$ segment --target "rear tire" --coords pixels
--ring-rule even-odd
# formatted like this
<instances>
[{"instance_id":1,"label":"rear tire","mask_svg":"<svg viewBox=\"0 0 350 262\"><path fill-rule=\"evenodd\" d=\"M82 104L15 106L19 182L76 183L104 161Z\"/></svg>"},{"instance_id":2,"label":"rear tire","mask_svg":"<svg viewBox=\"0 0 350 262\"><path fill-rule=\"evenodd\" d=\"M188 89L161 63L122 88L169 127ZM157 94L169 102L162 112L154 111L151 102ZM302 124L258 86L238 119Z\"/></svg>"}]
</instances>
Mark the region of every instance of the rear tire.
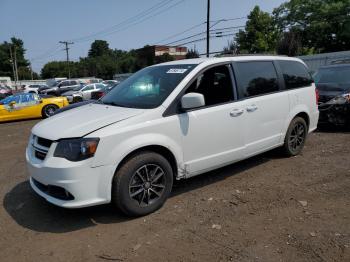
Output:
<instances>
[{"instance_id":1,"label":"rear tire","mask_svg":"<svg viewBox=\"0 0 350 262\"><path fill-rule=\"evenodd\" d=\"M286 156L295 156L299 154L302 150L304 146L308 131L308 127L305 120L303 118L299 117L295 117L291 122L289 126L285 137L284 144L282 148L283 152Z\"/></svg>"},{"instance_id":2,"label":"rear tire","mask_svg":"<svg viewBox=\"0 0 350 262\"><path fill-rule=\"evenodd\" d=\"M148 151L144 151L136 154L130 158L119 168L114 176L112 187L112 203L121 211L125 214L131 216L143 216L153 212L161 208L167 199L171 192L173 181L173 171L168 161L162 156L156 153Z\"/></svg>"},{"instance_id":3,"label":"rear tire","mask_svg":"<svg viewBox=\"0 0 350 262\"><path fill-rule=\"evenodd\" d=\"M59 108L58 106L53 104L49 104L49 105L44 106L42 110L42 116L43 118L47 118L53 115Z\"/></svg>"}]
</instances>

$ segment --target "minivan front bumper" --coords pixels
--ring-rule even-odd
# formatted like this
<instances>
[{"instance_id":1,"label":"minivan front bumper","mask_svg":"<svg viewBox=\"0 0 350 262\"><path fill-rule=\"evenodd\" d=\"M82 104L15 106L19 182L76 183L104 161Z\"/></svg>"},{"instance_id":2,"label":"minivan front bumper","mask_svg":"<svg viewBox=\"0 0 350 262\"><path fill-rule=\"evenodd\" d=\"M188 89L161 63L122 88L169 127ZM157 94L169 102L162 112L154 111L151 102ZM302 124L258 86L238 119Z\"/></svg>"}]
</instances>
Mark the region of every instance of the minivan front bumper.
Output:
<instances>
[{"instance_id":1,"label":"minivan front bumper","mask_svg":"<svg viewBox=\"0 0 350 262\"><path fill-rule=\"evenodd\" d=\"M35 155L35 150L33 145L29 144L26 151L27 168L30 175L30 184L33 190L39 195L44 198L49 202L55 205L67 208L77 208L91 206L100 204L109 203L111 199L111 184L114 172L113 166L107 166L91 167L92 159L76 162L72 162L61 158L53 157L53 152L56 145L51 146L44 160L38 159Z\"/></svg>"}]
</instances>

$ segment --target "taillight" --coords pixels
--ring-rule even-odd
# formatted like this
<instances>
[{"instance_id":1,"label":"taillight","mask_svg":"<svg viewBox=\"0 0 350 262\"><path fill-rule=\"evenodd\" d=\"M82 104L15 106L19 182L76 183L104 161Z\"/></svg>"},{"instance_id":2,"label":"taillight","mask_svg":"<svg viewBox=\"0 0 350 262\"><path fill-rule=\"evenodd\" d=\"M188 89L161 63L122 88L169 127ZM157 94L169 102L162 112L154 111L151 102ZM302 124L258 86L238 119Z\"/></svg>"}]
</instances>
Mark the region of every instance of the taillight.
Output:
<instances>
[{"instance_id":1,"label":"taillight","mask_svg":"<svg viewBox=\"0 0 350 262\"><path fill-rule=\"evenodd\" d=\"M319 91L316 87L315 91L316 99L316 103L318 106L319 98Z\"/></svg>"},{"instance_id":2,"label":"taillight","mask_svg":"<svg viewBox=\"0 0 350 262\"><path fill-rule=\"evenodd\" d=\"M105 94L102 92L98 92L97 94L98 98L100 98Z\"/></svg>"}]
</instances>

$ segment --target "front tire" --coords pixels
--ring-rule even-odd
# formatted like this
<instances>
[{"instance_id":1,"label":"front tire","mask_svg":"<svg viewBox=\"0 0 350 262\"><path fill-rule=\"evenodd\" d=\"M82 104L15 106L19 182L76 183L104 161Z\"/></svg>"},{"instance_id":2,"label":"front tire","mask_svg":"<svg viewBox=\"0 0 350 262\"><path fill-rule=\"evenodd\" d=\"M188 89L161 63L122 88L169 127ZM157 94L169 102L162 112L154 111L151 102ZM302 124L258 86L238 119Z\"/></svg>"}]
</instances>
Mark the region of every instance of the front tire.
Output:
<instances>
[{"instance_id":1,"label":"front tire","mask_svg":"<svg viewBox=\"0 0 350 262\"><path fill-rule=\"evenodd\" d=\"M173 171L168 161L162 156L156 153L148 151L144 151L137 154L127 160L116 173L113 180L112 191L112 203L125 214L131 216L141 216L146 215L155 211L162 207L170 194L173 183Z\"/></svg>"},{"instance_id":2,"label":"front tire","mask_svg":"<svg viewBox=\"0 0 350 262\"><path fill-rule=\"evenodd\" d=\"M282 149L283 149L285 155L288 156L295 156L299 154L302 150L304 146L308 131L308 127L305 120L303 118L299 117L295 117L291 122L288 128L285 138L284 144Z\"/></svg>"},{"instance_id":3,"label":"front tire","mask_svg":"<svg viewBox=\"0 0 350 262\"><path fill-rule=\"evenodd\" d=\"M49 105L44 106L42 110L42 116L43 118L47 118L53 115L59 108L58 106L53 104L49 104Z\"/></svg>"}]
</instances>

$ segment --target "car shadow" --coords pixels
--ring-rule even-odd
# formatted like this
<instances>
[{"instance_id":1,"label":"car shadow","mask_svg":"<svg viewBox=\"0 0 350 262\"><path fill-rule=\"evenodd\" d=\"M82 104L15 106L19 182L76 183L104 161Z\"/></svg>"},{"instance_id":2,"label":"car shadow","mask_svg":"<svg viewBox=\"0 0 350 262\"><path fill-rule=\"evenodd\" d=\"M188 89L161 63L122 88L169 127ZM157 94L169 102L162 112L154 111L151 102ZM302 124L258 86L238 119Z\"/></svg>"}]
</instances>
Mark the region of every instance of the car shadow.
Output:
<instances>
[{"instance_id":1,"label":"car shadow","mask_svg":"<svg viewBox=\"0 0 350 262\"><path fill-rule=\"evenodd\" d=\"M346 134L350 133L350 125L347 126L343 125L338 125L340 126L329 124L319 124L317 127L316 132L321 133L342 133Z\"/></svg>"},{"instance_id":2,"label":"car shadow","mask_svg":"<svg viewBox=\"0 0 350 262\"><path fill-rule=\"evenodd\" d=\"M28 180L18 184L6 194L3 201L3 205L7 213L22 227L38 232L63 233L70 232L95 226L99 224L114 224L127 222L136 218L127 217L119 212L110 204L92 207L77 209L66 209L55 206L47 202L32 191ZM177 196L220 181L232 176L238 175L245 171L267 162L272 159L281 158L278 151L274 150L239 162L195 177L184 180L175 181L171 197Z\"/></svg>"}]
</instances>

